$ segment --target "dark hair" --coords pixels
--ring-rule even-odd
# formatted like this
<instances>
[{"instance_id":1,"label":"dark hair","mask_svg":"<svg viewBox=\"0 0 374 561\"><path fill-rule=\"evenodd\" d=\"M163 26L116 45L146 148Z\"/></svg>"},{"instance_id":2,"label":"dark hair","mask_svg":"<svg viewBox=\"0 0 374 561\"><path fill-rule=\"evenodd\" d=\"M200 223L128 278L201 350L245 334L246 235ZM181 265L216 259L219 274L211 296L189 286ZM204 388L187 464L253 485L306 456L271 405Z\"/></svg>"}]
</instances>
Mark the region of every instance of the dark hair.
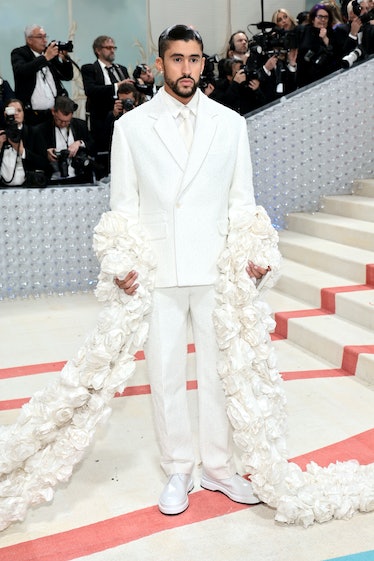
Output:
<instances>
[{"instance_id":1,"label":"dark hair","mask_svg":"<svg viewBox=\"0 0 374 561\"><path fill-rule=\"evenodd\" d=\"M221 68L222 76L219 77L225 78L228 76L233 76L233 65L238 63L242 64L242 60L234 57L229 57L231 58L222 59L221 58L222 62Z\"/></svg>"},{"instance_id":2,"label":"dark hair","mask_svg":"<svg viewBox=\"0 0 374 561\"><path fill-rule=\"evenodd\" d=\"M133 73L133 77L136 81L137 80L139 79L142 72L147 72L148 66L147 64L143 63L141 63L136 66Z\"/></svg>"},{"instance_id":3,"label":"dark hair","mask_svg":"<svg viewBox=\"0 0 374 561\"><path fill-rule=\"evenodd\" d=\"M328 5L322 4L317 4L312 7L312 8L309 13L309 24L313 24L314 21L319 10L323 10L327 12L328 14L328 26L326 27L332 27L333 22L333 18L331 10Z\"/></svg>"},{"instance_id":4,"label":"dark hair","mask_svg":"<svg viewBox=\"0 0 374 561\"><path fill-rule=\"evenodd\" d=\"M24 105L22 101L20 99L16 98L11 98L7 100L4 105L4 108L9 106L12 103L19 103L24 111Z\"/></svg>"},{"instance_id":5,"label":"dark hair","mask_svg":"<svg viewBox=\"0 0 374 561\"><path fill-rule=\"evenodd\" d=\"M137 93L137 89L136 88L133 84L125 82L126 83L120 83L118 87L117 92L118 94L121 93L127 94L132 93L135 95Z\"/></svg>"},{"instance_id":6,"label":"dark hair","mask_svg":"<svg viewBox=\"0 0 374 561\"><path fill-rule=\"evenodd\" d=\"M56 111L60 111L65 115L67 115L74 112L78 107L78 105L72 100L69 97L65 96L58 96L55 98L54 109Z\"/></svg>"},{"instance_id":7,"label":"dark hair","mask_svg":"<svg viewBox=\"0 0 374 561\"><path fill-rule=\"evenodd\" d=\"M232 34L229 40L229 50L235 51L235 48L234 39L237 34L243 34L246 36L248 43L249 41L248 37L246 33L246 32L242 30L238 30Z\"/></svg>"},{"instance_id":8,"label":"dark hair","mask_svg":"<svg viewBox=\"0 0 374 561\"><path fill-rule=\"evenodd\" d=\"M191 27L184 25L179 24L169 27L162 32L159 38L158 47L159 57L163 58L166 50L168 49L170 42L182 40L187 42L190 41L197 41L201 47L202 52L203 50L203 42L201 37L199 33Z\"/></svg>"},{"instance_id":9,"label":"dark hair","mask_svg":"<svg viewBox=\"0 0 374 561\"><path fill-rule=\"evenodd\" d=\"M307 11L303 11L299 12L296 18L298 25L302 25L304 23L308 23L309 19L309 12Z\"/></svg>"},{"instance_id":10,"label":"dark hair","mask_svg":"<svg viewBox=\"0 0 374 561\"><path fill-rule=\"evenodd\" d=\"M109 40L113 41L113 38L109 36L103 35L99 36L94 40L92 47L95 55L98 59L98 55L96 51L101 48L102 48L103 44Z\"/></svg>"}]
</instances>

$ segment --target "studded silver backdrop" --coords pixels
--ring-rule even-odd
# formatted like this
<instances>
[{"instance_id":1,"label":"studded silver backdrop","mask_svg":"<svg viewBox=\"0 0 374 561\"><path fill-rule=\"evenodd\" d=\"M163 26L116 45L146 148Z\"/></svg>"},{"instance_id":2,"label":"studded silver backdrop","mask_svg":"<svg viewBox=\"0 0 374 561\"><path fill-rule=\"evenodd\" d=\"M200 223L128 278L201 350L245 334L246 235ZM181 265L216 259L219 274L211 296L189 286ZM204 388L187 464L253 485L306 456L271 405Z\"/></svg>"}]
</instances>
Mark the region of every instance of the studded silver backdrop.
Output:
<instances>
[{"instance_id":1,"label":"studded silver backdrop","mask_svg":"<svg viewBox=\"0 0 374 561\"><path fill-rule=\"evenodd\" d=\"M351 193L352 180L374 176L373 154L374 110L374 59L361 65L339 74L252 116L247 119L251 146L255 189L257 203L265 207L274 225L280 229L284 228L287 213L293 211L317 211L321 195ZM0 299L43 295L41 294L89 291L95 286L98 272L98 264L92 250L92 233L102 213L109 209L109 184L102 183L95 186L60 187L41 189L0 189Z\"/></svg>"},{"instance_id":2,"label":"studded silver backdrop","mask_svg":"<svg viewBox=\"0 0 374 561\"><path fill-rule=\"evenodd\" d=\"M374 59L348 70L310 88L301 90L288 99L284 97L279 104L254 115L247 120L254 172L254 181L257 203L265 207L276 227L283 230L287 213L297 211L318 211L321 195L351 193L354 179L374 177L373 151L374 147Z\"/></svg>"}]
</instances>

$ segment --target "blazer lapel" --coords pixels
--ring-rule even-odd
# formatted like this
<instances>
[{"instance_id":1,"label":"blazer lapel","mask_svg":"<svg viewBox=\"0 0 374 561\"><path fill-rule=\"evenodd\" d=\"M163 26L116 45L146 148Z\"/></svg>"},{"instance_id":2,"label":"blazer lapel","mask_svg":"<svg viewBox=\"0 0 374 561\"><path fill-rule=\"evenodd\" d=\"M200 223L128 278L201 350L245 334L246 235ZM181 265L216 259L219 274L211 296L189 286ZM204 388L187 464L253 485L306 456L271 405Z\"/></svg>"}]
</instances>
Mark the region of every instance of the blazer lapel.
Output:
<instances>
[{"instance_id":1,"label":"blazer lapel","mask_svg":"<svg viewBox=\"0 0 374 561\"><path fill-rule=\"evenodd\" d=\"M185 172L182 183L180 192L184 191L194 179L206 157L215 136L218 123L218 115L215 109L214 105L206 103L205 94L199 92L200 97L197 116L196 116L194 136Z\"/></svg>"},{"instance_id":2,"label":"blazer lapel","mask_svg":"<svg viewBox=\"0 0 374 561\"><path fill-rule=\"evenodd\" d=\"M178 130L175 120L172 116L169 111L165 110L164 105L160 103L156 95L151 101L146 103L152 103L152 111L150 114L150 118L154 120L154 130L168 150L171 156L182 170L186 169L188 158L188 153Z\"/></svg>"}]
</instances>

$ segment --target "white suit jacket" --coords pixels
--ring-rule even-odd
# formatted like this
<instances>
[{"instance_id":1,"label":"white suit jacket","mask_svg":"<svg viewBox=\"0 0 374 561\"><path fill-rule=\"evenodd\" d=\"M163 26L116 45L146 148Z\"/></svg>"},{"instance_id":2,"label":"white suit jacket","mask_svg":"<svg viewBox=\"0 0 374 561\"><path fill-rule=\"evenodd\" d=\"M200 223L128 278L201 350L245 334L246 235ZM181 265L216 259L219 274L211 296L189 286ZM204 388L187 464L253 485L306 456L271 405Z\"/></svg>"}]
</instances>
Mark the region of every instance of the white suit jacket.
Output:
<instances>
[{"instance_id":1,"label":"white suit jacket","mask_svg":"<svg viewBox=\"0 0 374 561\"><path fill-rule=\"evenodd\" d=\"M248 137L245 119L229 109L211 100L198 90L198 105L193 143L188 154L174 118L165 103L163 87L152 100L125 114L115 123L111 154L111 209L120 212L132 222L141 224L150 242L157 262L156 287L187 286L213 284L217 279L217 259L225 246L229 219L235 209L247 207L255 204L253 191L252 174Z\"/></svg>"}]
</instances>

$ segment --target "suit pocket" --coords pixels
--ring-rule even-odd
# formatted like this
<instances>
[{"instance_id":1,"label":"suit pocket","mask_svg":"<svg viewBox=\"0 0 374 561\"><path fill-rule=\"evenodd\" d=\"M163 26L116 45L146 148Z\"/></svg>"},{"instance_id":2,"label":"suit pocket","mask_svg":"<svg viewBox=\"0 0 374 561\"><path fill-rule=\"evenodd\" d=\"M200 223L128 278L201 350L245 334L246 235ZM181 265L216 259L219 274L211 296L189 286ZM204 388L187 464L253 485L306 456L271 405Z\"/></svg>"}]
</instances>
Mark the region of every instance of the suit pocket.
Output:
<instances>
[{"instance_id":1,"label":"suit pocket","mask_svg":"<svg viewBox=\"0 0 374 561\"><path fill-rule=\"evenodd\" d=\"M166 239L167 235L167 225L164 213L150 213L146 214L142 214L140 217L140 222L146 231L150 240Z\"/></svg>"}]
</instances>

